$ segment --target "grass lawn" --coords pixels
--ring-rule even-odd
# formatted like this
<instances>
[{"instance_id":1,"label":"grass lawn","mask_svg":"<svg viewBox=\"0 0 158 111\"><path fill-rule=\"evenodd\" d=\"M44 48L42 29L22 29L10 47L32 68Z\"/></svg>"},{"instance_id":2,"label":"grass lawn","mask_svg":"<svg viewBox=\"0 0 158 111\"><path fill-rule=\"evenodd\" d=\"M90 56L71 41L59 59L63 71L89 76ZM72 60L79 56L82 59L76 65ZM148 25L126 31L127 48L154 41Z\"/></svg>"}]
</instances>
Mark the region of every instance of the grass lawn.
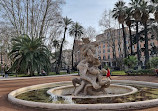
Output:
<instances>
[{"instance_id":1,"label":"grass lawn","mask_svg":"<svg viewBox=\"0 0 158 111\"><path fill-rule=\"evenodd\" d=\"M112 70L111 75L119 75L117 76L122 75L126 75L125 71L113 71ZM17 77L31 77L29 75L25 74L18 74ZM48 76L53 75L57 75L56 73L54 72L50 72ZM66 72L60 72L60 74L57 74L59 75L63 75L68 73ZM16 77L16 74L9 74L10 77ZM69 74L78 73L77 71L76 72L72 72ZM35 75L35 76L39 76L36 72Z\"/></svg>"},{"instance_id":2,"label":"grass lawn","mask_svg":"<svg viewBox=\"0 0 158 111\"><path fill-rule=\"evenodd\" d=\"M48 76L53 75L63 75L68 73L66 72L60 72L60 74L56 74L55 72L50 72ZM25 74L18 74L17 77L31 77L29 75ZM9 74L10 77L16 77L16 74ZM69 74L78 73L77 71L76 72L72 72ZM36 72L35 75L35 76L39 76Z\"/></svg>"},{"instance_id":3,"label":"grass lawn","mask_svg":"<svg viewBox=\"0 0 158 111\"><path fill-rule=\"evenodd\" d=\"M125 71L113 71L112 70L111 75L126 75Z\"/></svg>"},{"instance_id":4,"label":"grass lawn","mask_svg":"<svg viewBox=\"0 0 158 111\"><path fill-rule=\"evenodd\" d=\"M55 72L50 72L49 75L57 75ZM66 72L60 72L61 73L59 75L63 75L68 73ZM70 72L70 74L77 73L79 73L77 71L75 72Z\"/></svg>"}]
</instances>

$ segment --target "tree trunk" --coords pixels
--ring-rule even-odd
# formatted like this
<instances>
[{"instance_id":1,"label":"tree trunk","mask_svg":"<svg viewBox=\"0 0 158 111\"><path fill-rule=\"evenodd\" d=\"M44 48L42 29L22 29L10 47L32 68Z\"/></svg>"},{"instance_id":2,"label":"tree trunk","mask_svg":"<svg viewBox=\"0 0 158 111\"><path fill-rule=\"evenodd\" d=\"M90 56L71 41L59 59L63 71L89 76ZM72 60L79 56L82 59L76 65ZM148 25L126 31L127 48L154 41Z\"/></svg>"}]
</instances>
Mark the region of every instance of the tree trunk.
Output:
<instances>
[{"instance_id":1,"label":"tree trunk","mask_svg":"<svg viewBox=\"0 0 158 111\"><path fill-rule=\"evenodd\" d=\"M55 63L57 63L57 57L56 52L57 54L56 50L56 46L55 48L55 61L56 59Z\"/></svg>"},{"instance_id":2,"label":"tree trunk","mask_svg":"<svg viewBox=\"0 0 158 111\"><path fill-rule=\"evenodd\" d=\"M132 37L131 30L131 26L129 26L129 30L130 38L130 43L131 55L133 55L132 44Z\"/></svg>"},{"instance_id":3,"label":"tree trunk","mask_svg":"<svg viewBox=\"0 0 158 111\"><path fill-rule=\"evenodd\" d=\"M33 33L34 21L34 0L32 0L32 4L31 15L31 35L33 39Z\"/></svg>"},{"instance_id":4,"label":"tree trunk","mask_svg":"<svg viewBox=\"0 0 158 111\"><path fill-rule=\"evenodd\" d=\"M49 4L50 6L50 2L51 1L47 0L47 4L45 12L43 18L40 30L39 37L42 37L43 33L43 31L45 20L48 12Z\"/></svg>"},{"instance_id":5,"label":"tree trunk","mask_svg":"<svg viewBox=\"0 0 158 111\"><path fill-rule=\"evenodd\" d=\"M122 24L123 35L124 43L124 49L125 59L127 57L127 53L126 40L126 36L125 31L124 24Z\"/></svg>"},{"instance_id":6,"label":"tree trunk","mask_svg":"<svg viewBox=\"0 0 158 111\"><path fill-rule=\"evenodd\" d=\"M74 47L75 41L77 37L77 34L75 32L75 36L73 44L72 54L72 69L74 69L74 63L73 65L74 61L73 60L74 60L73 56L74 52Z\"/></svg>"},{"instance_id":7,"label":"tree trunk","mask_svg":"<svg viewBox=\"0 0 158 111\"><path fill-rule=\"evenodd\" d=\"M74 66L73 61L74 63L73 58L74 48L75 38L74 40L72 52L72 71L74 69L73 66Z\"/></svg>"},{"instance_id":8,"label":"tree trunk","mask_svg":"<svg viewBox=\"0 0 158 111\"><path fill-rule=\"evenodd\" d=\"M119 57L121 57L121 41L120 38L121 40L120 33L120 29L121 31L120 27L120 23L119 25L119 36L118 41L119 53Z\"/></svg>"},{"instance_id":9,"label":"tree trunk","mask_svg":"<svg viewBox=\"0 0 158 111\"><path fill-rule=\"evenodd\" d=\"M61 73L60 72L61 59L62 55L63 44L64 44L66 32L67 30L67 29L66 27L64 31L64 35L60 48L59 57L57 62L56 73L57 74Z\"/></svg>"},{"instance_id":10,"label":"tree trunk","mask_svg":"<svg viewBox=\"0 0 158 111\"><path fill-rule=\"evenodd\" d=\"M148 41L147 28L147 23L145 21L144 25L145 31L145 68L147 68L149 60L149 54L148 45Z\"/></svg>"},{"instance_id":11,"label":"tree trunk","mask_svg":"<svg viewBox=\"0 0 158 111\"><path fill-rule=\"evenodd\" d=\"M139 41L138 28L138 20L136 23L136 37L137 49L137 53L138 65L138 69L141 69L140 58L140 54Z\"/></svg>"},{"instance_id":12,"label":"tree trunk","mask_svg":"<svg viewBox=\"0 0 158 111\"><path fill-rule=\"evenodd\" d=\"M28 15L29 17L28 12L29 14L28 9L29 11L28 4L28 0L27 1L27 35L28 33L28 26L29 22L28 24L29 20L28 22Z\"/></svg>"}]
</instances>

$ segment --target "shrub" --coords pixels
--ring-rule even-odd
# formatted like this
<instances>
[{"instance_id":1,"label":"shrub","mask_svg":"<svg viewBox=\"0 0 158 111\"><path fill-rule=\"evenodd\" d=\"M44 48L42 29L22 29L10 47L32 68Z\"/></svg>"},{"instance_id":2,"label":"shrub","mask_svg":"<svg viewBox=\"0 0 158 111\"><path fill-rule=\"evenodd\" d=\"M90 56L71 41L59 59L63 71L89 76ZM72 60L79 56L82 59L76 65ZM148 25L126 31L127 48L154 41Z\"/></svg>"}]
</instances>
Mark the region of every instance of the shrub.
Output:
<instances>
[{"instance_id":1,"label":"shrub","mask_svg":"<svg viewBox=\"0 0 158 111\"><path fill-rule=\"evenodd\" d=\"M145 75L155 75L155 69L145 69L143 70L132 70L125 72L128 74L126 75L135 76L133 75L137 76L142 75L140 76Z\"/></svg>"},{"instance_id":2,"label":"shrub","mask_svg":"<svg viewBox=\"0 0 158 111\"><path fill-rule=\"evenodd\" d=\"M157 68L158 66L158 57L153 57L150 62L152 67Z\"/></svg>"},{"instance_id":3,"label":"shrub","mask_svg":"<svg viewBox=\"0 0 158 111\"><path fill-rule=\"evenodd\" d=\"M124 59L124 64L130 68L134 68L135 65L136 67L137 62L137 58L134 56L130 56Z\"/></svg>"}]
</instances>

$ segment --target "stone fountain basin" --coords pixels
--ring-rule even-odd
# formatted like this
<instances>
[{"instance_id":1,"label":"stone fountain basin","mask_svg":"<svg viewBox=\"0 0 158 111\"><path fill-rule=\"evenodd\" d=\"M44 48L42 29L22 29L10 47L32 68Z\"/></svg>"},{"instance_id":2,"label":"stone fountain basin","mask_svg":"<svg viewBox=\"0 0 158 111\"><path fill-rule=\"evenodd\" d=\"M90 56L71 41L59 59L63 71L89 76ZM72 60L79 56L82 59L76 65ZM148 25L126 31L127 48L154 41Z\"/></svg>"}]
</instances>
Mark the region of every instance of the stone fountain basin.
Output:
<instances>
[{"instance_id":1,"label":"stone fountain basin","mask_svg":"<svg viewBox=\"0 0 158 111\"><path fill-rule=\"evenodd\" d=\"M95 95L82 95L82 94L77 96L73 96L74 88L74 86L72 85L67 86L63 86L55 88L49 89L47 92L47 94L51 95L55 95L60 97L65 96L72 97L72 99L75 98L99 98L114 97L123 96L135 93L138 91L136 88L129 86L121 85L111 84L110 87L109 87L105 89L107 94L99 93L98 93Z\"/></svg>"},{"instance_id":2,"label":"stone fountain basin","mask_svg":"<svg viewBox=\"0 0 158 111\"><path fill-rule=\"evenodd\" d=\"M13 91L8 94L8 100L13 103L16 104L29 107L35 108L39 108L40 110L44 109L55 110L71 110L78 110L83 111L81 110L87 111L91 111L102 110L106 111L113 110L121 110L126 111L124 110L142 109L157 106L158 104L158 99L148 100L144 101L132 102L122 103L118 103L100 104L60 104L48 103L36 102L23 100L16 98L17 95L33 90L41 89L42 88L46 88L50 87L59 86L61 83L66 85L68 83L72 83L69 81L64 81L66 82L61 82L51 83L41 84L25 87L18 89ZM113 80L110 82L116 84L114 83L120 84L118 83L127 84L139 85L153 87L158 88L158 83L148 82L140 81L122 80Z\"/></svg>"}]
</instances>

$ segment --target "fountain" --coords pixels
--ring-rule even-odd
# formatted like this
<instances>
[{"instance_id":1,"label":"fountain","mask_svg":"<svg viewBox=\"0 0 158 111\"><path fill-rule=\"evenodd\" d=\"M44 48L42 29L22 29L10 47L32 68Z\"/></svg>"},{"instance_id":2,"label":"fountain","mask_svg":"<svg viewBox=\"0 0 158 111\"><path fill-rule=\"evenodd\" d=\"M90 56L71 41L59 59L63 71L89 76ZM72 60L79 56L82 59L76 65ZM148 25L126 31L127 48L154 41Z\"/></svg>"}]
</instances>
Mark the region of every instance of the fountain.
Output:
<instances>
[{"instance_id":1,"label":"fountain","mask_svg":"<svg viewBox=\"0 0 158 111\"><path fill-rule=\"evenodd\" d=\"M72 79L72 82L68 81L62 82L50 83L35 85L18 89L8 94L8 100L14 103L22 105L35 108L47 109L64 110L118 110L139 109L151 107L158 105L158 83L145 82L141 81L117 80L111 80L108 78L103 76L108 72L104 69L101 70L97 67L101 64L98 58L94 56L95 54L95 50L98 45L97 43L91 43L88 38L83 38L83 42L84 44L82 48L82 54L84 58L78 65L77 67L80 73L80 77ZM40 95L44 95L44 99L39 97ZM24 98L23 95L28 96L28 98ZM34 94L33 96L29 96L30 94ZM38 98L30 98L35 96Z\"/></svg>"},{"instance_id":2,"label":"fountain","mask_svg":"<svg viewBox=\"0 0 158 111\"><path fill-rule=\"evenodd\" d=\"M121 96L131 94L137 92L137 89L132 87L127 86L115 85L111 85L110 87L110 79L107 77L103 77L103 75L106 75L107 71L104 69L100 70L98 67L100 66L100 62L98 58L94 56L95 52L95 50L98 45L97 43L90 43L89 39L87 38L83 38L83 42L84 44L82 48L83 53L81 54L85 57L84 58L77 66L78 69L80 73L80 78L74 78L72 81L73 87L72 85L68 86L59 87L57 88L53 88L47 91L48 94L51 95L56 95L64 98L65 96L73 98L71 99L81 98L92 98L90 99L99 98L104 98L108 97ZM87 101L90 103L91 103L91 101Z\"/></svg>"}]
</instances>

